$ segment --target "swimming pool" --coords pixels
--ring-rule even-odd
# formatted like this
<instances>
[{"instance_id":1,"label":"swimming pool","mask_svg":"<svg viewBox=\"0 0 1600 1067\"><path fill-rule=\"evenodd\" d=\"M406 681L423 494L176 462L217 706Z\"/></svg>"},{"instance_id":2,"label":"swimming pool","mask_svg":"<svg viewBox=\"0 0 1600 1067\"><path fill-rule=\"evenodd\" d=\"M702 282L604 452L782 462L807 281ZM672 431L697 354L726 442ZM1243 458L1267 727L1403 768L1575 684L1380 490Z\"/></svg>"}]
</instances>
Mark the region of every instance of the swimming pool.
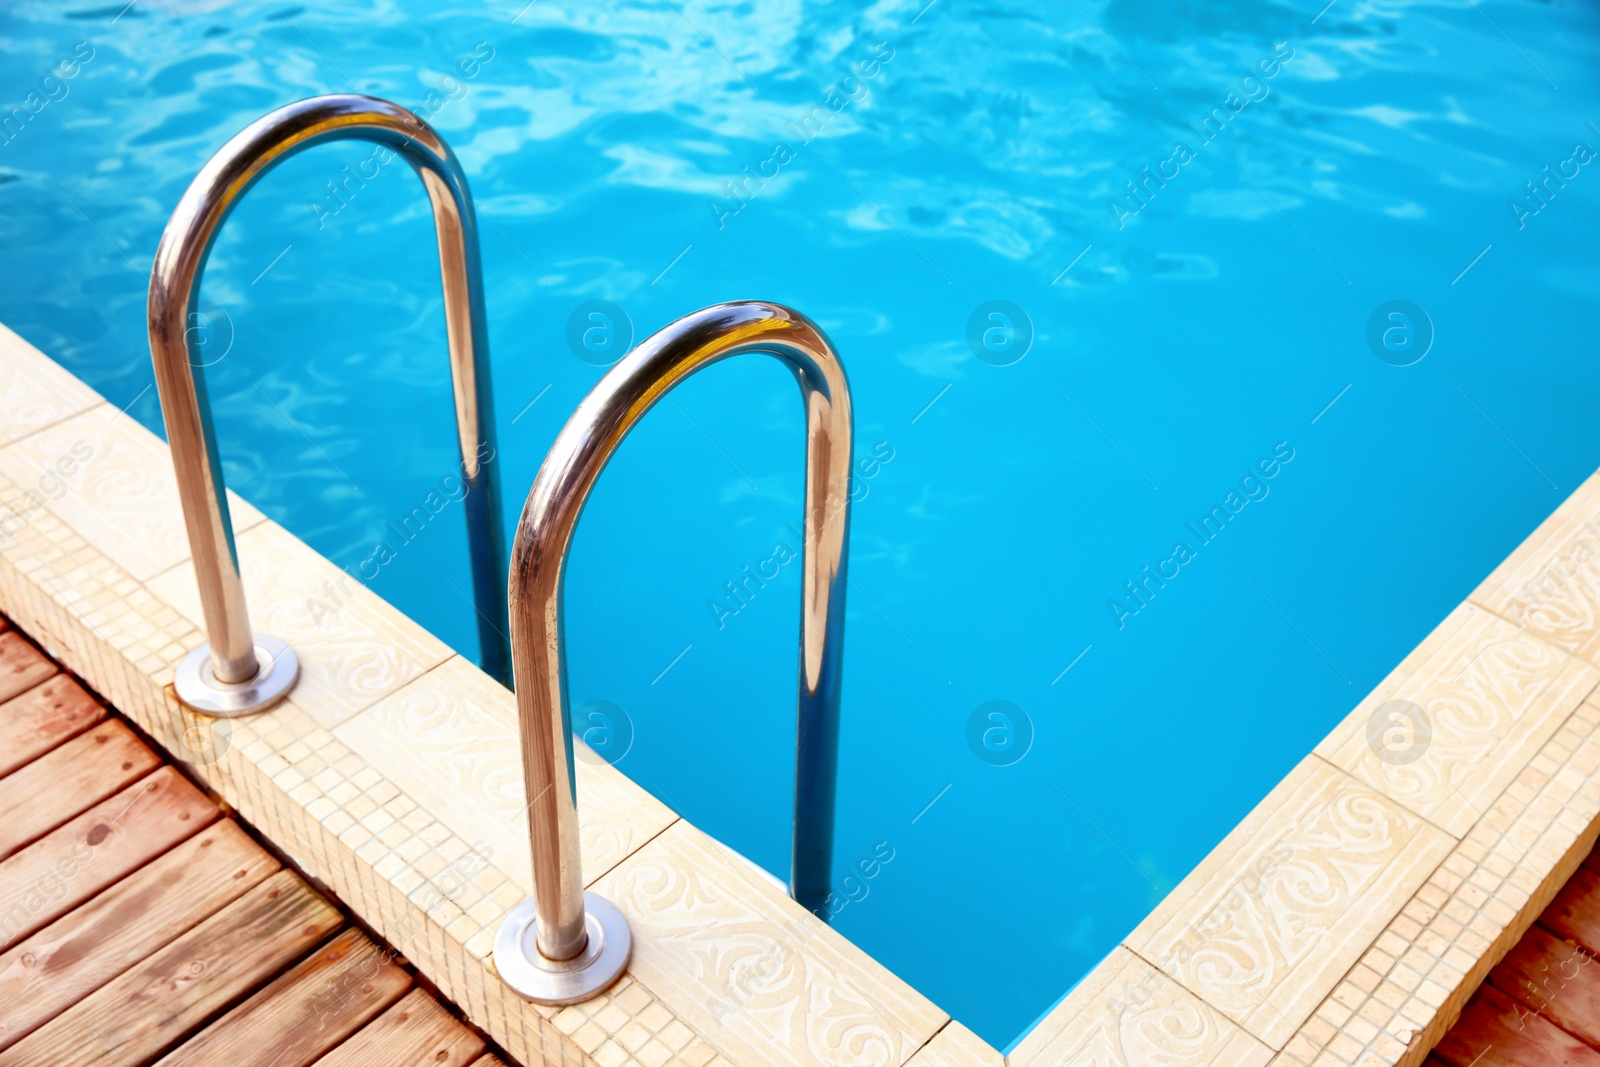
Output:
<instances>
[{"instance_id":1,"label":"swimming pool","mask_svg":"<svg viewBox=\"0 0 1600 1067\"><path fill-rule=\"evenodd\" d=\"M504 483L519 499L565 416L627 344L697 306L748 295L794 304L828 329L853 377L859 449L847 632L838 845L839 929L992 1043L1006 1047L1086 971L1600 460L1585 346L1600 274L1584 239L1593 232L1591 13L1547 6L1156 5L779 7L485 5L450 9L139 3L129 7L21 5L4 13L3 320L160 433L144 330L145 270L171 206L203 160L247 121L289 99L352 88L415 106L453 142L480 205ZM432 225L415 180L358 143L292 159L247 199L220 238L205 284L209 379L230 485L458 648L474 648L464 532L445 482L456 470ZM798 569L792 565L804 438L791 382L777 363L737 360L699 376L648 418L598 488L576 541L568 589L572 696L579 715L609 714L618 766L700 826L781 875L787 862ZM308 587L307 612L337 608Z\"/></svg>"}]
</instances>

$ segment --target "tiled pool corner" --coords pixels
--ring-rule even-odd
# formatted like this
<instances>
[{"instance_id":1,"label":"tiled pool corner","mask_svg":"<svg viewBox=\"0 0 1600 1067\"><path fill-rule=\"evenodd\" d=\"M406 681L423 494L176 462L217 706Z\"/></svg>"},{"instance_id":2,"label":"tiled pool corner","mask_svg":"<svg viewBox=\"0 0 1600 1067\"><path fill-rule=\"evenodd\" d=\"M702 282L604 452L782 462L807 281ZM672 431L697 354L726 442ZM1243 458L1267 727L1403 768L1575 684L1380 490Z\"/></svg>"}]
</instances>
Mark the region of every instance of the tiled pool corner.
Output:
<instances>
[{"instance_id":1,"label":"tiled pool corner","mask_svg":"<svg viewBox=\"0 0 1600 1067\"><path fill-rule=\"evenodd\" d=\"M294 645L305 672L291 699L267 714L208 727L179 709L167 690L178 659L202 639L178 500L165 445L36 350L0 326L0 605L389 940L511 1054L526 1063L624 1065L995 1065L1003 1057L612 768L598 760L578 762L584 872L628 917L636 942L628 976L600 998L566 1010L530 1006L502 988L488 955L500 916L531 891L512 695L286 531L234 497L239 552L256 625ZM1419 1064L1488 970L1514 943L1594 844L1600 807L1600 558L1600 481L1592 477L1317 746L1145 921L1003 1060L1010 1064ZM1432 738L1399 760L1369 737L1374 713L1395 700L1421 709ZM312 617L305 600L332 596L337 610Z\"/></svg>"}]
</instances>

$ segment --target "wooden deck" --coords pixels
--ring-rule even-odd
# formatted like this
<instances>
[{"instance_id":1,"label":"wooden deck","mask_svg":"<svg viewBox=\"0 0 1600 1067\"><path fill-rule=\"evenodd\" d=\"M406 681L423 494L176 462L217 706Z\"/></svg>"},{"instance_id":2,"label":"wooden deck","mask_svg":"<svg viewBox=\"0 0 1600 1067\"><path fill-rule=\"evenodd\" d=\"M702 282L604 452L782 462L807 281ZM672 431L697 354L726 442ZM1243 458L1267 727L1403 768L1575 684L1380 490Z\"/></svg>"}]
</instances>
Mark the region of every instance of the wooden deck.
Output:
<instances>
[{"instance_id":1,"label":"wooden deck","mask_svg":"<svg viewBox=\"0 0 1600 1067\"><path fill-rule=\"evenodd\" d=\"M1459 1021L1436 1047L1427 1067L1600 1067L1600 925L1600 851L1592 852L1550 905L1467 1004Z\"/></svg>"},{"instance_id":2,"label":"wooden deck","mask_svg":"<svg viewBox=\"0 0 1600 1067\"><path fill-rule=\"evenodd\" d=\"M39 1065L202 1067L504 1067L482 1038L423 988L404 960L352 924L347 914L274 856L109 709L0 616L0 1067Z\"/></svg>"}]
</instances>

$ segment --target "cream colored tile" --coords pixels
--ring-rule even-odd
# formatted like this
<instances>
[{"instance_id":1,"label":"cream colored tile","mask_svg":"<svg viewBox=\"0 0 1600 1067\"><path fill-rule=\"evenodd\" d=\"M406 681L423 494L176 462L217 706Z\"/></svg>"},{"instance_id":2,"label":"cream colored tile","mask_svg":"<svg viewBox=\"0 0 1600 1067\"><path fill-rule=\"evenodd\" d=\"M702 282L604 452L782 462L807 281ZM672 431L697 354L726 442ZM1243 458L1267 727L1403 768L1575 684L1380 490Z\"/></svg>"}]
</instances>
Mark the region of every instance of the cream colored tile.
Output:
<instances>
[{"instance_id":1,"label":"cream colored tile","mask_svg":"<svg viewBox=\"0 0 1600 1067\"><path fill-rule=\"evenodd\" d=\"M1600 665L1600 473L1589 478L1477 588L1470 599L1590 662Z\"/></svg>"},{"instance_id":2,"label":"cream colored tile","mask_svg":"<svg viewBox=\"0 0 1600 1067\"><path fill-rule=\"evenodd\" d=\"M1595 676L1539 643L1534 634L1590 657L1596 644L1593 556L1600 547L1600 484L1592 480L1476 594L1479 603L1523 626L1521 632L1465 607L1434 631L1322 749L1356 777L1315 756L1296 768L1129 940L1094 972L1010 1056L1013 1064L1260 1064L1270 1045L1282 1063L1411 1063L1593 842L1600 797L1600 697L1560 712ZM348 580L339 604L327 593L344 575L291 537L253 514L240 527L246 582L261 627L294 640L312 669L292 700L265 714L229 723L216 759L192 769L379 929L504 1046L530 1062L630 1064L683 1063L697 1067L783 1063L994 1065L990 1050L857 950L815 922L730 852L680 820L651 840L664 808L635 823L637 790L607 767L579 766L585 862L596 868L632 851L596 885L627 911L638 945L631 974L592 1002L564 1011L529 1006L505 991L486 959L495 921L526 891L526 853L482 865L470 853L486 812L520 789L509 697L471 668L445 649ZM100 403L0 449L0 503L38 493L41 505L0 554L0 606L164 744L177 747L190 729L162 689L170 664L198 639L192 579L184 563L143 584L129 570L185 555L165 447ZM1425 707L1434 731L1421 785L1361 756L1365 711L1397 696ZM110 440L64 480L90 475L93 492L47 502L37 483L62 452L23 446L101 416ZM1453 829L1473 804L1487 811L1456 846L1419 811ZM1455 766L1465 807L1437 801ZM314 595L338 608L318 627L306 601ZM478 748L505 753L510 770L484 759ZM472 739L452 754L448 737L459 729ZM526 848L515 822L503 849ZM329 735L354 706L372 709Z\"/></svg>"},{"instance_id":3,"label":"cream colored tile","mask_svg":"<svg viewBox=\"0 0 1600 1067\"><path fill-rule=\"evenodd\" d=\"M635 938L630 972L658 995L680 1020L711 1039L733 1063L798 1065L835 1064L859 1067L903 1064L948 1018L927 1000L771 886L696 829L680 820L592 887L623 910Z\"/></svg>"},{"instance_id":4,"label":"cream colored tile","mask_svg":"<svg viewBox=\"0 0 1600 1067\"><path fill-rule=\"evenodd\" d=\"M906 1067L1005 1067L1006 1061L1004 1056L963 1025L952 1020L925 1046L914 1055Z\"/></svg>"},{"instance_id":5,"label":"cream colored tile","mask_svg":"<svg viewBox=\"0 0 1600 1067\"><path fill-rule=\"evenodd\" d=\"M1197 1067L1214 1064L1235 1064L1241 1067L1262 1067L1273 1053L1230 1020L1124 947L1118 947L1016 1046L1005 1061L1013 1067Z\"/></svg>"},{"instance_id":6,"label":"cream colored tile","mask_svg":"<svg viewBox=\"0 0 1600 1067\"><path fill-rule=\"evenodd\" d=\"M1452 612L1413 656L1409 657L1316 748L1321 755L1458 837L1463 836L1600 680L1600 671L1487 611L1465 603Z\"/></svg>"},{"instance_id":7,"label":"cream colored tile","mask_svg":"<svg viewBox=\"0 0 1600 1067\"><path fill-rule=\"evenodd\" d=\"M102 398L90 388L9 329L0 324L0 446L102 403Z\"/></svg>"},{"instance_id":8,"label":"cream colored tile","mask_svg":"<svg viewBox=\"0 0 1600 1067\"><path fill-rule=\"evenodd\" d=\"M1600 764L1600 705L1591 697L1575 712L1465 839L1460 842L1291 1041L1273 1067L1316 1063L1415 1064L1448 1030L1486 974L1523 935L1594 846L1600 802L1595 773Z\"/></svg>"},{"instance_id":9,"label":"cream colored tile","mask_svg":"<svg viewBox=\"0 0 1600 1067\"><path fill-rule=\"evenodd\" d=\"M274 522L265 520L235 538L253 629L287 641L300 659L301 676L292 693L295 701L329 730L452 656L446 645ZM199 626L203 622L193 569L187 564L169 569L147 583L149 589Z\"/></svg>"},{"instance_id":10,"label":"cream colored tile","mask_svg":"<svg viewBox=\"0 0 1600 1067\"><path fill-rule=\"evenodd\" d=\"M0 450L0 466L23 491L21 499L6 503L30 510L40 503L134 577L145 581L189 557L189 549L169 451L162 441L108 404L100 404ZM236 532L247 530L265 517L230 491L229 499Z\"/></svg>"},{"instance_id":11,"label":"cream colored tile","mask_svg":"<svg viewBox=\"0 0 1600 1067\"><path fill-rule=\"evenodd\" d=\"M334 729L337 736L464 838L488 843L497 864L531 889L531 861L515 696L458 655ZM576 765L584 878L592 882L665 828L677 816L607 763L578 759Z\"/></svg>"},{"instance_id":12,"label":"cream colored tile","mask_svg":"<svg viewBox=\"0 0 1600 1067\"><path fill-rule=\"evenodd\" d=\"M1300 763L1129 937L1127 945L1274 1049L1281 1048L1452 848L1455 840L1436 827L1314 755Z\"/></svg>"}]
</instances>

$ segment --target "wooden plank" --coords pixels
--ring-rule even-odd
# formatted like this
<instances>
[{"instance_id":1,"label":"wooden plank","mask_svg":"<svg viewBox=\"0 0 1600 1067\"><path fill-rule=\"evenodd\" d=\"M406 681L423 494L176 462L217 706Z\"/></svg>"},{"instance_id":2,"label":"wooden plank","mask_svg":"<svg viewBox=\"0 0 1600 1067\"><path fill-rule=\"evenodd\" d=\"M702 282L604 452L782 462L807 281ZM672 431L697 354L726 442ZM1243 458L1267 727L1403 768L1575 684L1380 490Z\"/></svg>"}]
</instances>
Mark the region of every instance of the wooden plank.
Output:
<instances>
[{"instance_id":1,"label":"wooden plank","mask_svg":"<svg viewBox=\"0 0 1600 1067\"><path fill-rule=\"evenodd\" d=\"M491 1054L486 1054L475 1062L471 1067L506 1067L503 1061Z\"/></svg>"},{"instance_id":2,"label":"wooden plank","mask_svg":"<svg viewBox=\"0 0 1600 1067\"><path fill-rule=\"evenodd\" d=\"M9 630L0 634L0 703L12 700L57 673L58 667L17 631Z\"/></svg>"},{"instance_id":3,"label":"wooden plank","mask_svg":"<svg viewBox=\"0 0 1600 1067\"><path fill-rule=\"evenodd\" d=\"M52 922L134 870L219 818L220 810L172 767L162 767L63 825L0 864L0 951Z\"/></svg>"},{"instance_id":4,"label":"wooden plank","mask_svg":"<svg viewBox=\"0 0 1600 1067\"><path fill-rule=\"evenodd\" d=\"M8 1047L254 887L281 866L232 820L220 820L128 876L90 901L0 956L0 1051Z\"/></svg>"},{"instance_id":5,"label":"wooden plank","mask_svg":"<svg viewBox=\"0 0 1600 1067\"><path fill-rule=\"evenodd\" d=\"M315 1062L315 1067L370 1067L376 1063L391 1067L467 1067L484 1052L485 1041L450 1014L426 990L416 989L337 1048Z\"/></svg>"},{"instance_id":6,"label":"wooden plank","mask_svg":"<svg viewBox=\"0 0 1600 1067\"><path fill-rule=\"evenodd\" d=\"M1593 953L1600 952L1600 873L1581 866L1537 921L1560 938L1577 942Z\"/></svg>"},{"instance_id":7,"label":"wooden plank","mask_svg":"<svg viewBox=\"0 0 1600 1067\"><path fill-rule=\"evenodd\" d=\"M1456 1024L1434 1050L1435 1054L1453 1067L1600 1067L1600 1054L1546 1019L1523 1007L1495 987L1486 984L1474 995Z\"/></svg>"},{"instance_id":8,"label":"wooden plank","mask_svg":"<svg viewBox=\"0 0 1600 1067\"><path fill-rule=\"evenodd\" d=\"M0 780L0 860L8 856L161 765L161 759L122 722L114 718L77 737Z\"/></svg>"},{"instance_id":9,"label":"wooden plank","mask_svg":"<svg viewBox=\"0 0 1600 1067\"><path fill-rule=\"evenodd\" d=\"M1591 1045L1600 1044L1600 963L1573 942L1563 940L1535 924L1490 975L1488 980L1496 987L1558 1026Z\"/></svg>"},{"instance_id":10,"label":"wooden plank","mask_svg":"<svg viewBox=\"0 0 1600 1067\"><path fill-rule=\"evenodd\" d=\"M250 999L158 1062L160 1067L306 1067L357 1031L405 993L411 983L410 975L393 961L393 953L380 947L359 930L348 929Z\"/></svg>"},{"instance_id":11,"label":"wooden plank","mask_svg":"<svg viewBox=\"0 0 1600 1067\"><path fill-rule=\"evenodd\" d=\"M0 776L6 775L101 721L107 715L104 707L68 674L57 674L26 692L0 705Z\"/></svg>"},{"instance_id":12,"label":"wooden plank","mask_svg":"<svg viewBox=\"0 0 1600 1067\"><path fill-rule=\"evenodd\" d=\"M0 1054L0 1067L133 1067L160 1055L230 1007L253 989L312 948L341 924L341 914L291 870L275 874L246 894Z\"/></svg>"}]
</instances>

